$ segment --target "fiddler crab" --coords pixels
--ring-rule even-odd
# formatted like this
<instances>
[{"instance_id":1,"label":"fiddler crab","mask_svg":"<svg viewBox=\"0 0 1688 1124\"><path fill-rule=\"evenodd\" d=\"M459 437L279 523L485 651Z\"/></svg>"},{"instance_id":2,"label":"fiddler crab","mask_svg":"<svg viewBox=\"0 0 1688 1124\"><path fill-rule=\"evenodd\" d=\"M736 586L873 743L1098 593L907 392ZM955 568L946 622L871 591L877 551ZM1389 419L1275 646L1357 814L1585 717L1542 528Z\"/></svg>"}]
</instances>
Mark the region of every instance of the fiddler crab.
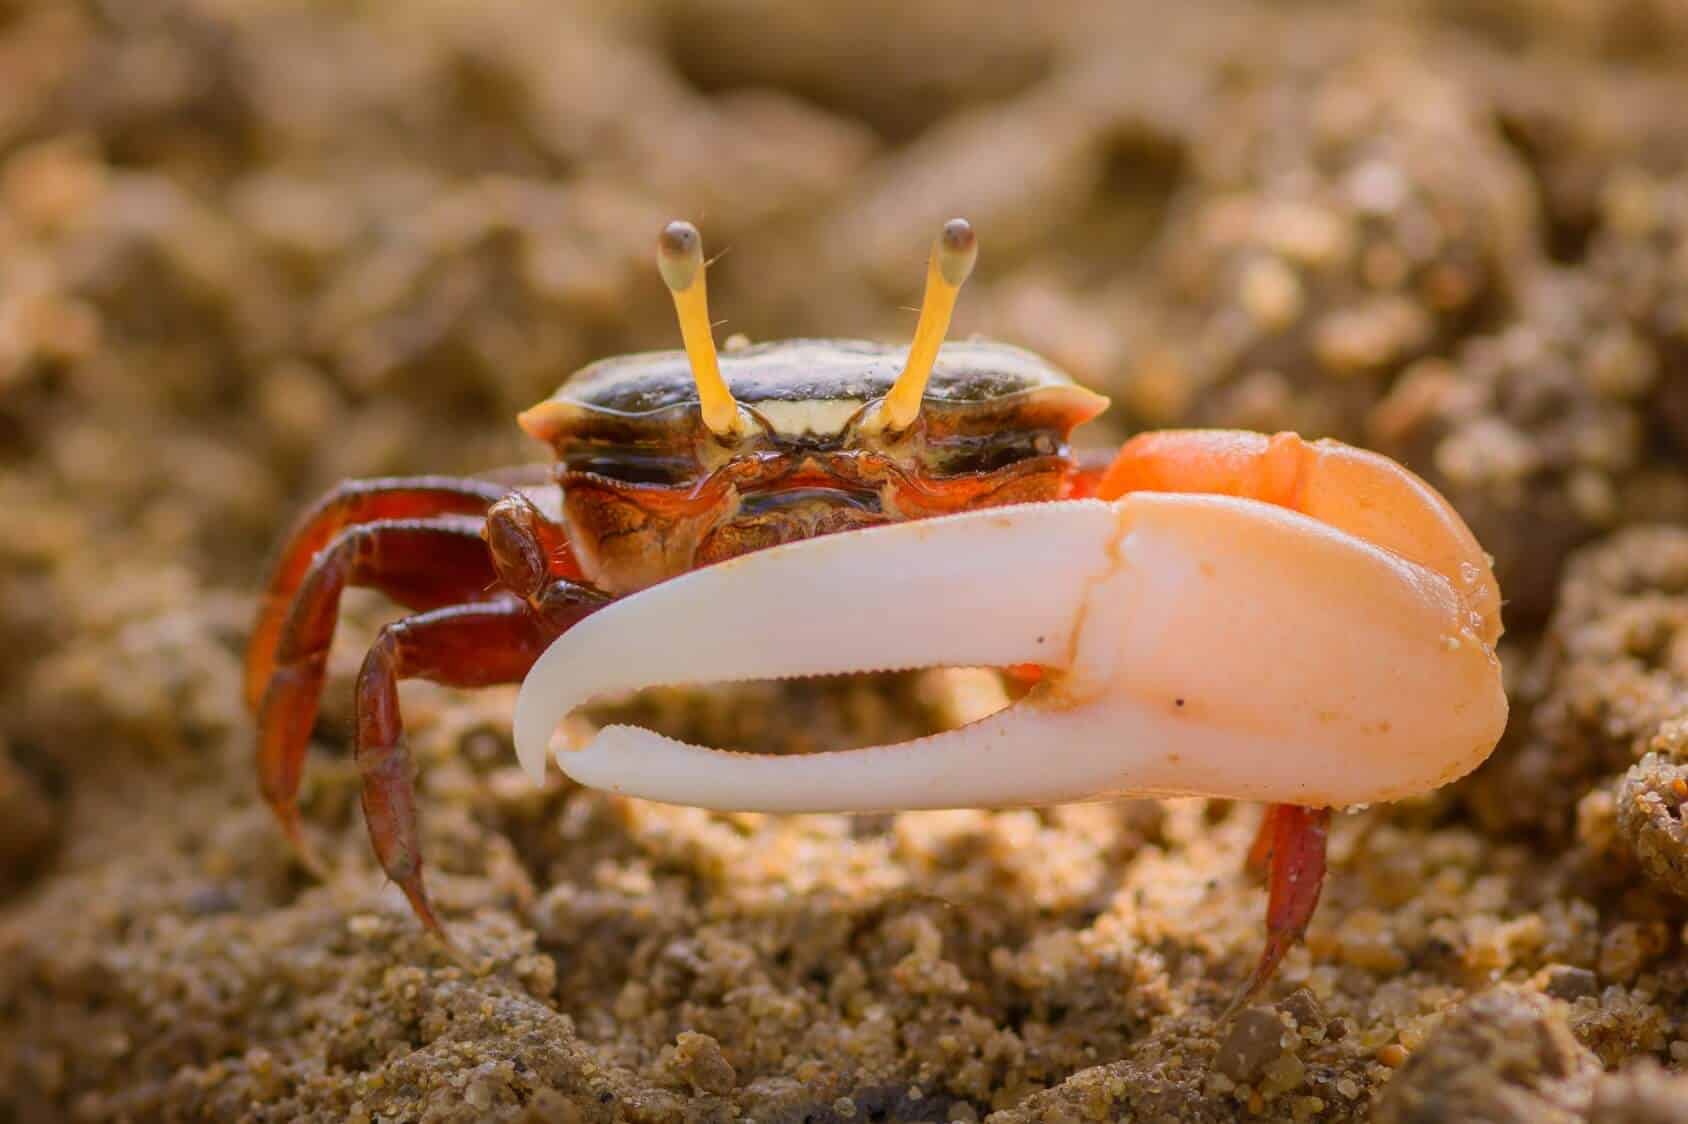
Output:
<instances>
[{"instance_id":1,"label":"fiddler crab","mask_svg":"<svg viewBox=\"0 0 1688 1124\"><path fill-rule=\"evenodd\" d=\"M792 813L1024 806L1136 796L1200 795L1269 804L1249 860L1268 880L1267 943L1238 1001L1257 992L1307 926L1320 894L1331 808L1426 793L1474 769L1494 748L1508 715L1496 654L1501 600L1489 561L1464 522L1435 490L1391 459L1332 441L1234 431L1143 432L1101 464L1074 453L1068 435L1108 405L1034 354L995 342L943 343L955 301L978 255L973 228L954 219L933 244L915 338L908 350L855 341L794 340L716 352L707 308L702 243L694 226L675 221L660 233L657 262L675 303L685 349L595 362L518 420L556 454L548 482L522 488L475 478L417 477L344 482L306 514L286 543L263 601L245 665L245 698L257 714L260 790L296 849L308 862L296 800L343 589L370 586L415 611L381 630L356 679L356 751L366 823L377 858L429 931L446 936L424 887L412 774L395 688L407 677L464 687L520 682L513 733L520 764L539 781L548 755L579 783L632 796L722 810ZM1002 668L1030 685L1010 707L960 728L904 743L794 756L754 755L681 743L640 728L611 724L580 745L552 736L573 709L602 694L655 686L961 666Z\"/></svg>"}]
</instances>

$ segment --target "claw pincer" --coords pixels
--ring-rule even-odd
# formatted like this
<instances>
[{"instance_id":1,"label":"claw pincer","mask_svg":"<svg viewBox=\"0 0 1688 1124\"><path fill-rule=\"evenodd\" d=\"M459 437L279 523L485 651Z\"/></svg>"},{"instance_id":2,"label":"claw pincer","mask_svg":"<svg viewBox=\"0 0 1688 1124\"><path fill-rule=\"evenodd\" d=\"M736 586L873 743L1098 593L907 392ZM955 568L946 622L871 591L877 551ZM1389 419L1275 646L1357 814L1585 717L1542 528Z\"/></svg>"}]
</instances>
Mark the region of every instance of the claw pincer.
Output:
<instances>
[{"instance_id":1,"label":"claw pincer","mask_svg":"<svg viewBox=\"0 0 1688 1124\"><path fill-rule=\"evenodd\" d=\"M537 770L553 729L573 708L607 692L640 687L920 667L1037 664L1051 672L1016 705L965 728L898 745L774 758L690 746L632 727L609 726L583 746L556 749L559 768L584 783L647 798L730 810L828 812L1040 804L1131 795L1199 795L1322 807L1387 800L1434 788L1467 772L1489 753L1506 718L1495 658L1446 577L1296 512L1230 496L1135 493L1114 502L1077 501L988 510L799 542L694 572L609 606L553 644L530 673L517 704L516 740L524 764Z\"/></svg>"}]
</instances>

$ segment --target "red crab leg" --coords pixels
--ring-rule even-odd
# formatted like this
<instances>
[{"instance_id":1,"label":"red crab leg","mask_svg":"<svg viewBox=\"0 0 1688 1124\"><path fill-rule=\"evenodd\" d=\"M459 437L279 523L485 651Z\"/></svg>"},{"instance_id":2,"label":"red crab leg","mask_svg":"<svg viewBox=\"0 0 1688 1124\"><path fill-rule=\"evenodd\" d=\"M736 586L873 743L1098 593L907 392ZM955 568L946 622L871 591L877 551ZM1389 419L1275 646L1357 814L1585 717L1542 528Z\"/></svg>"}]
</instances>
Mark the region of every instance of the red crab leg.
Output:
<instances>
[{"instance_id":1,"label":"red crab leg","mask_svg":"<svg viewBox=\"0 0 1688 1124\"><path fill-rule=\"evenodd\" d=\"M1267 805L1245 860L1244 867L1249 874L1262 878L1267 874L1277 816L1284 805Z\"/></svg>"},{"instance_id":2,"label":"red crab leg","mask_svg":"<svg viewBox=\"0 0 1688 1124\"><path fill-rule=\"evenodd\" d=\"M505 587L537 608L542 593L558 596L557 590L586 590L590 587L573 585L583 577L580 566L562 526L549 518L523 493L513 492L502 498L488 510L483 531L484 538L499 580Z\"/></svg>"},{"instance_id":3,"label":"red crab leg","mask_svg":"<svg viewBox=\"0 0 1688 1124\"><path fill-rule=\"evenodd\" d=\"M445 934L424 889L410 753L404 739L397 690L399 679L421 678L452 686L473 687L519 682L550 641L575 621L543 620L522 602L510 601L446 607L401 620L385 627L366 657L358 677L356 757L362 778L362 803L371 842L384 872L400 886L423 925L444 939ZM594 606L582 606L574 619L585 616Z\"/></svg>"},{"instance_id":4,"label":"red crab leg","mask_svg":"<svg viewBox=\"0 0 1688 1124\"><path fill-rule=\"evenodd\" d=\"M1286 952L1302 938L1316 908L1324 878L1330 809L1280 804L1269 807L1265 822L1270 828L1270 839L1265 855L1268 879L1267 938L1260 959L1241 992L1227 1009L1226 1016L1243 1006L1270 980Z\"/></svg>"},{"instance_id":5,"label":"red crab leg","mask_svg":"<svg viewBox=\"0 0 1688 1124\"><path fill-rule=\"evenodd\" d=\"M286 834L307 864L318 868L303 840L295 804L305 753L315 718L342 592L348 586L372 586L405 604L484 600L496 582L477 519L449 516L430 520L390 520L363 524L343 531L314 558L298 587L290 609L278 632L268 681L259 706L257 760L260 788Z\"/></svg>"},{"instance_id":6,"label":"red crab leg","mask_svg":"<svg viewBox=\"0 0 1688 1124\"><path fill-rule=\"evenodd\" d=\"M276 647L296 593L316 555L347 527L389 519L417 519L449 514L479 515L510 490L506 484L463 478L421 476L350 481L339 485L299 519L274 567L247 650L244 680L245 697L249 710L257 713L273 669ZM442 590L440 595L411 608L428 608L460 599ZM414 591L426 597L428 589Z\"/></svg>"},{"instance_id":7,"label":"red crab leg","mask_svg":"<svg viewBox=\"0 0 1688 1124\"><path fill-rule=\"evenodd\" d=\"M396 683L406 678L422 678L453 687L477 687L520 682L551 641L608 600L608 596L566 578L556 578L531 598L538 608L512 600L446 607L394 622L383 629L360 669L356 692L357 733L356 756L362 778L362 804L372 846L384 871L401 887L422 925L450 943L425 891L410 754L404 740Z\"/></svg>"}]
</instances>

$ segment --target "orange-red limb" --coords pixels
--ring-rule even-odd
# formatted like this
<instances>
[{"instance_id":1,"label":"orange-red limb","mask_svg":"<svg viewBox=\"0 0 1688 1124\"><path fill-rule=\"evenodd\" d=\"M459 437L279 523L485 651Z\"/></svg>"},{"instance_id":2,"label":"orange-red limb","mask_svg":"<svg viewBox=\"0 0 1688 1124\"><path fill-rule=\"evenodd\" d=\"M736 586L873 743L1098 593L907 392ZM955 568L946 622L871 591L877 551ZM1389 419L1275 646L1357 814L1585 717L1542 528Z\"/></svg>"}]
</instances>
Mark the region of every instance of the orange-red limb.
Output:
<instances>
[{"instance_id":1,"label":"orange-red limb","mask_svg":"<svg viewBox=\"0 0 1688 1124\"><path fill-rule=\"evenodd\" d=\"M500 500L488 511L483 534L500 583L525 601L540 620L565 628L591 609L611 601L611 596L581 581L581 569L562 525L548 518L525 495L514 493Z\"/></svg>"},{"instance_id":2,"label":"orange-red limb","mask_svg":"<svg viewBox=\"0 0 1688 1124\"><path fill-rule=\"evenodd\" d=\"M372 846L384 871L402 889L422 924L443 938L445 933L426 893L410 753L404 738L397 688L400 679L421 678L452 686L473 687L519 682L550 641L592 609L584 606L573 621L544 621L523 602L509 601L442 608L395 622L385 627L365 658L356 686L356 756L362 780L362 805Z\"/></svg>"},{"instance_id":3,"label":"orange-red limb","mask_svg":"<svg viewBox=\"0 0 1688 1124\"><path fill-rule=\"evenodd\" d=\"M1226 1011L1227 1016L1251 1000L1272 977L1286 952L1303 937L1317 905L1325 874L1330 809L1277 804L1270 809L1267 822L1271 824L1271 842L1267 850L1268 884L1267 935L1261 957L1243 988Z\"/></svg>"},{"instance_id":4,"label":"orange-red limb","mask_svg":"<svg viewBox=\"0 0 1688 1124\"><path fill-rule=\"evenodd\" d=\"M309 866L321 870L304 842L296 807L305 754L315 720L342 593L349 586L374 587L406 605L477 601L499 594L477 519L446 515L435 519L385 520L344 529L313 560L298 586L267 662L270 666L258 711L257 765L260 789L290 841Z\"/></svg>"},{"instance_id":5,"label":"orange-red limb","mask_svg":"<svg viewBox=\"0 0 1688 1124\"><path fill-rule=\"evenodd\" d=\"M1263 878L1267 873L1276 819L1279 811L1285 805L1267 805L1245 860L1245 869L1250 875Z\"/></svg>"},{"instance_id":6,"label":"orange-red limb","mask_svg":"<svg viewBox=\"0 0 1688 1124\"><path fill-rule=\"evenodd\" d=\"M510 490L506 484L465 478L423 476L347 481L332 490L298 520L274 566L247 649L243 691L250 711L257 713L273 669L275 649L297 591L316 555L346 528L382 520L427 518L446 514L479 515ZM449 598L411 608L427 608L454 600Z\"/></svg>"},{"instance_id":7,"label":"orange-red limb","mask_svg":"<svg viewBox=\"0 0 1688 1124\"><path fill-rule=\"evenodd\" d=\"M531 603L552 579L580 580L582 572L562 525L550 519L523 493L513 492L503 497L487 511L483 534L501 585Z\"/></svg>"}]
</instances>

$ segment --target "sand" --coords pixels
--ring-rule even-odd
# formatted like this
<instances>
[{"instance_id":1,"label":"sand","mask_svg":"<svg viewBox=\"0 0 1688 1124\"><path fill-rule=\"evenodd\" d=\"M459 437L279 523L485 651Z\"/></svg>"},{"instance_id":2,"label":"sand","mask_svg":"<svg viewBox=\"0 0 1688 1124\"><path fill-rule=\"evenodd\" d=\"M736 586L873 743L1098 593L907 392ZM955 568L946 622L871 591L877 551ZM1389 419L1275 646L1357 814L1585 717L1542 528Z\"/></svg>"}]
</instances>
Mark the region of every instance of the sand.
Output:
<instances>
[{"instance_id":1,"label":"sand","mask_svg":"<svg viewBox=\"0 0 1688 1124\"><path fill-rule=\"evenodd\" d=\"M870 3L831 13L764 0L322 4L291 0L86 0L0 6L0 1003L0 1120L1063 1121L1688 1121L1688 123L1688 8L1675 0L1328 4ZM390 606L349 596L303 794L308 831L334 872L320 884L291 860L256 794L238 660L267 558L294 511L344 476L482 470L535 457L511 418L586 361L675 340L649 249L663 220L685 214L724 255L710 278L722 334L907 337L930 233L956 212L975 222L984 250L956 324L1040 349L1117 403L1089 441L1183 423L1300 428L1391 452L1444 488L1495 555L1508 603L1504 653L1514 718L1499 752L1476 776L1426 798L1339 815L1320 914L1257 1007L1216 1022L1259 950L1264 892L1240 872L1257 808L1193 801L849 818L703 814L523 778L509 746L510 692L404 688L435 895L469 963L442 956L373 867L348 757L351 673ZM977 684L932 674L650 695L612 713L699 738L788 751L898 737L951 722Z\"/></svg>"}]
</instances>

